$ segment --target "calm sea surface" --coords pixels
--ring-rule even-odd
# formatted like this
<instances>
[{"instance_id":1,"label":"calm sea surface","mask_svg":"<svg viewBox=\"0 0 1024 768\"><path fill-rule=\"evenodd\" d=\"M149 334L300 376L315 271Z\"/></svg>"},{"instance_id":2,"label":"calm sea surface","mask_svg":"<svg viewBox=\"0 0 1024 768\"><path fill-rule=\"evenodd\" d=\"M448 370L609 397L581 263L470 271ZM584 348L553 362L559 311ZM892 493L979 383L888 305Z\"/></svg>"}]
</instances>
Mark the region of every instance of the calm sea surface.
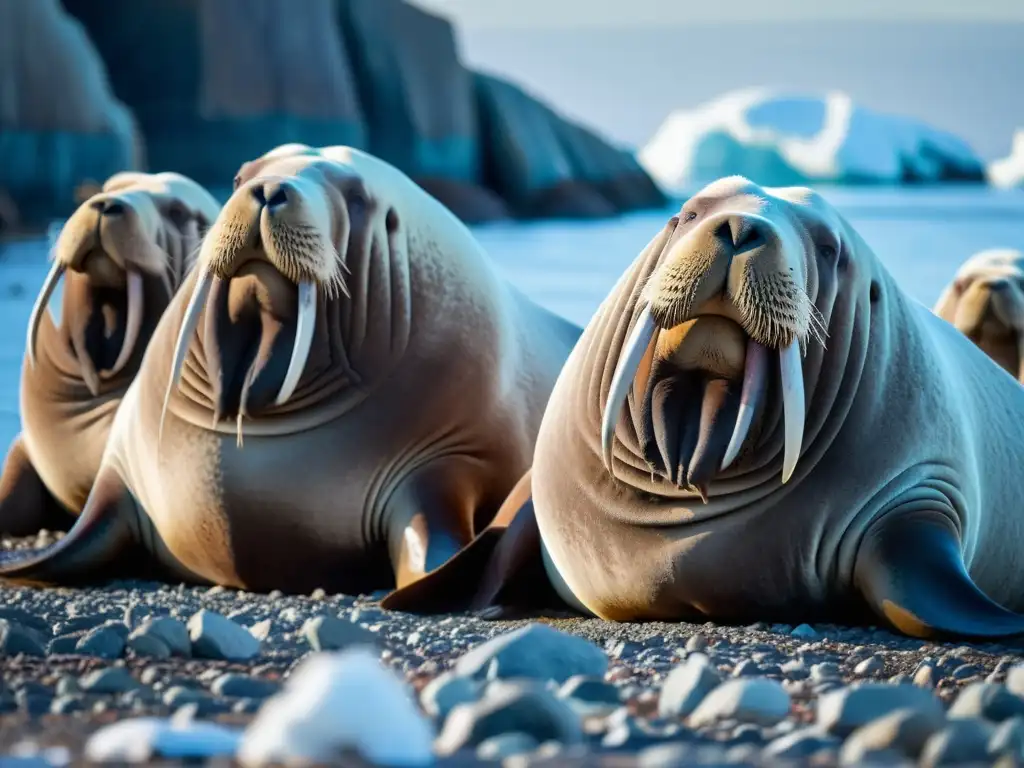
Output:
<instances>
[{"instance_id":1,"label":"calm sea surface","mask_svg":"<svg viewBox=\"0 0 1024 768\"><path fill-rule=\"evenodd\" d=\"M820 190L849 218L910 296L930 306L963 259L985 247L1024 247L1024 192L965 189L917 190ZM580 324L585 324L619 276L676 208L590 224L555 222L521 225L498 224L478 228L474 231L505 276L539 303ZM48 266L43 244L13 244L0 251L0 446L5 447L18 432L18 383L28 316ZM58 307L59 296L50 306Z\"/></svg>"}]
</instances>

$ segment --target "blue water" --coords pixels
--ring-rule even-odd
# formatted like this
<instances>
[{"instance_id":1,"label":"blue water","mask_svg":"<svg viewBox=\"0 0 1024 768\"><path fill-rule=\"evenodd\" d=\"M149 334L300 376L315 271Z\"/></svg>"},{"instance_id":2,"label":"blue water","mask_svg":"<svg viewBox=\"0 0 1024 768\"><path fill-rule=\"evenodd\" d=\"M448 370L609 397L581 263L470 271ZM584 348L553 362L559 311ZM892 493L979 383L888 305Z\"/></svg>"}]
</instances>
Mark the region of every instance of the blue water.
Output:
<instances>
[{"instance_id":1,"label":"blue water","mask_svg":"<svg viewBox=\"0 0 1024 768\"><path fill-rule=\"evenodd\" d=\"M984 189L848 189L820 189L855 226L909 295L930 307L962 261L976 251L992 247L1024 248L1024 191L996 191ZM474 229L477 236L506 277L543 306L584 325L623 271L677 208L592 223L551 222L527 224L493 224ZM28 316L47 269L45 246L40 242L8 245L0 254L0 446L6 446L18 431L18 383Z\"/></svg>"}]
</instances>

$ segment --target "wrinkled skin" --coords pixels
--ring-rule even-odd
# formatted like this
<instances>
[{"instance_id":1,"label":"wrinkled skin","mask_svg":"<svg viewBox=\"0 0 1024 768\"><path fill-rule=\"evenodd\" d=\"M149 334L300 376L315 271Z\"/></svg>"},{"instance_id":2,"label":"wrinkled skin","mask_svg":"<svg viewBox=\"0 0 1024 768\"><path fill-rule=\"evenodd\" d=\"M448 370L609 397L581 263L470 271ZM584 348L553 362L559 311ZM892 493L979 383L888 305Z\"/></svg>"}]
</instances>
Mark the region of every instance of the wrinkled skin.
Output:
<instances>
[{"instance_id":1,"label":"wrinkled skin","mask_svg":"<svg viewBox=\"0 0 1024 768\"><path fill-rule=\"evenodd\" d=\"M1024 384L1024 253L1010 249L990 249L975 254L960 267L951 283L946 287L933 308L934 313L952 324L976 344L1008 373Z\"/></svg>"},{"instance_id":2,"label":"wrinkled skin","mask_svg":"<svg viewBox=\"0 0 1024 768\"><path fill-rule=\"evenodd\" d=\"M100 474L79 524L58 545L38 556L0 560L0 576L44 583L74 583L142 548L163 570L161 577L257 590L362 592L413 582L442 563L485 526L529 463L547 397L580 330L534 304L502 279L467 229L446 209L392 166L355 149L286 145L242 166L232 194L205 239L200 258L154 333L139 375L118 412Z\"/></svg>"},{"instance_id":3,"label":"wrinkled skin","mask_svg":"<svg viewBox=\"0 0 1024 768\"><path fill-rule=\"evenodd\" d=\"M66 529L82 510L97 473L115 411L138 370L151 335L197 253L201 237L219 211L219 205L204 188L180 174L123 172L110 177L99 191L87 198L65 224L53 246L53 266L40 292L30 322L20 389L22 431L8 451L0 484L0 532L28 536L43 527ZM60 279L64 279L59 323L46 307Z\"/></svg>"},{"instance_id":4,"label":"wrinkled skin","mask_svg":"<svg viewBox=\"0 0 1024 768\"><path fill-rule=\"evenodd\" d=\"M853 228L822 198L806 188L765 189L739 176L710 184L691 198L626 271L589 324L558 378L542 423L532 465L488 529L435 574L383 600L388 608L427 611L475 608L492 617L557 605L610 620L673 620L734 622L879 621L913 636L999 637L1024 633L1024 591L1019 588L1018 564L1024 533L1017 507L1023 487L1017 465L1024 446L1024 390L961 333L906 296Z\"/></svg>"}]
</instances>

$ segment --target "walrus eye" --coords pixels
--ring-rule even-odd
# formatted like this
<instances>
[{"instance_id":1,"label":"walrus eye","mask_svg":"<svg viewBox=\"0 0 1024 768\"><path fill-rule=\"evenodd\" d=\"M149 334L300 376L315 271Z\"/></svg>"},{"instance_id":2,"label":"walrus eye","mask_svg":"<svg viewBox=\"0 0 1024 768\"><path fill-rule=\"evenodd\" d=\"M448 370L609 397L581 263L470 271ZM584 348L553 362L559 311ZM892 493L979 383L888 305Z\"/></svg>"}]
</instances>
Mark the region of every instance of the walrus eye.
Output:
<instances>
[{"instance_id":1,"label":"walrus eye","mask_svg":"<svg viewBox=\"0 0 1024 768\"><path fill-rule=\"evenodd\" d=\"M818 246L819 254L825 259L831 261L837 256L837 249L833 246L829 244L821 244Z\"/></svg>"},{"instance_id":2,"label":"walrus eye","mask_svg":"<svg viewBox=\"0 0 1024 768\"><path fill-rule=\"evenodd\" d=\"M234 176L233 183L233 190L237 191L241 183L241 174Z\"/></svg>"},{"instance_id":3,"label":"walrus eye","mask_svg":"<svg viewBox=\"0 0 1024 768\"><path fill-rule=\"evenodd\" d=\"M682 218L683 223L688 223L693 220L697 217L697 213L694 211L684 212L683 220Z\"/></svg>"}]
</instances>

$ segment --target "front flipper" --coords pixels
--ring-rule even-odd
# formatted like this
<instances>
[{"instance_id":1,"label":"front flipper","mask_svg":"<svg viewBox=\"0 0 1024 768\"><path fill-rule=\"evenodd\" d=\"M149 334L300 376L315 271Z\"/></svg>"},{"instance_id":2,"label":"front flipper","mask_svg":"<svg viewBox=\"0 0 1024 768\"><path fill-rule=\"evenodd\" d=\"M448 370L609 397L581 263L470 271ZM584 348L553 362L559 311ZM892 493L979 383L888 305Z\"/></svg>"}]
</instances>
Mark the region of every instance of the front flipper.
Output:
<instances>
[{"instance_id":1,"label":"front flipper","mask_svg":"<svg viewBox=\"0 0 1024 768\"><path fill-rule=\"evenodd\" d=\"M510 618L530 609L554 608L563 612L567 607L556 594L545 572L541 552L541 540L534 513L531 491L531 474L529 470L512 490L488 527L450 559L418 580L397 589L383 599L380 605L386 609L423 614L470 610L478 611L483 619Z\"/></svg>"},{"instance_id":2,"label":"front flipper","mask_svg":"<svg viewBox=\"0 0 1024 768\"><path fill-rule=\"evenodd\" d=\"M129 561L123 557L131 552L135 537L124 511L132 501L129 493L119 475L110 468L102 468L97 478L83 511L68 533L59 541L48 547L36 550L17 550L0 553L0 579L26 584L67 586L94 583L119 574Z\"/></svg>"},{"instance_id":3,"label":"front flipper","mask_svg":"<svg viewBox=\"0 0 1024 768\"><path fill-rule=\"evenodd\" d=\"M30 536L42 529L67 531L74 522L74 517L63 508L46 487L29 458L20 434L11 444L0 475L0 533L12 536Z\"/></svg>"},{"instance_id":4,"label":"front flipper","mask_svg":"<svg viewBox=\"0 0 1024 768\"><path fill-rule=\"evenodd\" d=\"M943 514L918 511L902 513L891 512L869 528L860 545L854 565L854 584L871 609L897 630L913 637L924 638L951 636L986 638L1009 636L1024 633L1024 617L1006 609L989 598L973 582L964 565L957 531L952 521Z\"/></svg>"}]
</instances>

